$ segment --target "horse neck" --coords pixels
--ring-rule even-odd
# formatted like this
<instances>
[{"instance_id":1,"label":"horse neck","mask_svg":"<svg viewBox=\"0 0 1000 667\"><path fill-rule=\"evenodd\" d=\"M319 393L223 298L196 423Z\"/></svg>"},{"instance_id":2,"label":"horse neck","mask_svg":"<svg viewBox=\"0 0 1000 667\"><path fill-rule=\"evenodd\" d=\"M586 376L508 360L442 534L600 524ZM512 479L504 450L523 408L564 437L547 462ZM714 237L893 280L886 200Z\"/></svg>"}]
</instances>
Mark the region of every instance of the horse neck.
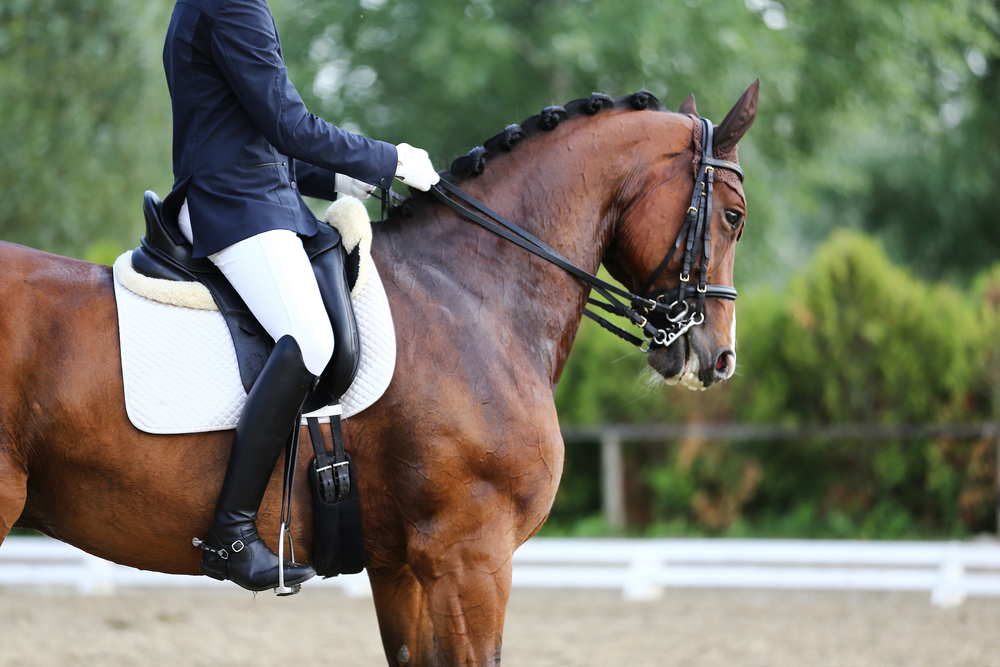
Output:
<instances>
[{"instance_id":1,"label":"horse neck","mask_svg":"<svg viewBox=\"0 0 1000 667\"><path fill-rule=\"evenodd\" d=\"M389 260L406 272L413 288L446 302L452 311L463 303L478 323L507 328L538 372L548 379L554 390L579 325L590 288L564 270L459 216L440 203L423 200L411 220L390 225L395 258ZM596 273L610 241L622 193L639 167L622 166L620 158L635 152L636 140L628 133L619 133L612 142L602 133L592 131L593 118L583 118L549 133L530 138L509 154L491 160L481 176L465 179L459 186L504 217L528 231L588 273Z\"/></svg>"}]
</instances>

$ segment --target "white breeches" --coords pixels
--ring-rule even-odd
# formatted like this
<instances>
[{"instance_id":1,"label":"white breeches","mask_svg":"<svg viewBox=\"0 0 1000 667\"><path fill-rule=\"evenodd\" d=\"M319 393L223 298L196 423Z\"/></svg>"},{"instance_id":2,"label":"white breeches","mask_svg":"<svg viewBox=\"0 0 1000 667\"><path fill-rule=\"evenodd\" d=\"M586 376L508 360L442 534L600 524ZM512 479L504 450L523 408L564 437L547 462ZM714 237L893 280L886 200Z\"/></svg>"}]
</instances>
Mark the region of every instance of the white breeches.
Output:
<instances>
[{"instance_id":1,"label":"white breeches","mask_svg":"<svg viewBox=\"0 0 1000 667\"><path fill-rule=\"evenodd\" d=\"M208 257L233 286L262 325L275 341L286 335L291 335L299 345L306 368L315 376L323 372L332 357L335 342L331 325L310 263L299 237L291 230L271 230L236 243ZM190 234L190 222L180 226L186 237ZM181 219L187 218L186 202L182 209Z\"/></svg>"}]
</instances>

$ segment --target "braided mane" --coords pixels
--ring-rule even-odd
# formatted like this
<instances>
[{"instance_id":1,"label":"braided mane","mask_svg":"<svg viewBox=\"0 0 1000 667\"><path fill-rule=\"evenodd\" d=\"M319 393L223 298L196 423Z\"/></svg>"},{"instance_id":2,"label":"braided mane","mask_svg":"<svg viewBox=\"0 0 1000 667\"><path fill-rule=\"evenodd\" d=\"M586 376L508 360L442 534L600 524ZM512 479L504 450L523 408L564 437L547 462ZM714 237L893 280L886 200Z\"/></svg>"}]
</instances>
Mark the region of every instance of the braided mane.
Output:
<instances>
[{"instance_id":1,"label":"braided mane","mask_svg":"<svg viewBox=\"0 0 1000 667\"><path fill-rule=\"evenodd\" d=\"M554 130L561 122L583 115L593 115L605 109L662 110L661 104L654 94L644 90L615 99L601 93L593 93L587 98L574 100L562 106L550 106L520 123L507 126L502 132L492 137L465 155L454 160L449 170L441 173L441 178L457 184L467 178L481 175L490 161L503 153L512 151L517 144L540 133ZM413 214L409 203L413 200L408 199L397 207L393 207L393 213L409 218ZM414 192L415 197L427 196L426 193Z\"/></svg>"}]
</instances>

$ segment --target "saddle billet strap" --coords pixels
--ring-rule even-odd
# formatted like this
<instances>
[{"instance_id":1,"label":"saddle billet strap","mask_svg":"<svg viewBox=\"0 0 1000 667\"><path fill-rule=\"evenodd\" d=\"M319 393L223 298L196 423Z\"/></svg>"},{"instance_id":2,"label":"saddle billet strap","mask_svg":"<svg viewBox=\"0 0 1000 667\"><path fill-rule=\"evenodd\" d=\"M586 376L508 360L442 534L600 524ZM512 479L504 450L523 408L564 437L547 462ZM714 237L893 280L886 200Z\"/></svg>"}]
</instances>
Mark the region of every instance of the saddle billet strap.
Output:
<instances>
[{"instance_id":1,"label":"saddle billet strap","mask_svg":"<svg viewBox=\"0 0 1000 667\"><path fill-rule=\"evenodd\" d=\"M316 457L309 465L309 479L313 503L313 543L312 560L317 573L325 577L362 572L365 565L364 537L362 528L359 493L355 468L350 456L344 451L340 420L342 413L340 403L304 415ZM320 425L329 418L334 450L327 453Z\"/></svg>"}]
</instances>

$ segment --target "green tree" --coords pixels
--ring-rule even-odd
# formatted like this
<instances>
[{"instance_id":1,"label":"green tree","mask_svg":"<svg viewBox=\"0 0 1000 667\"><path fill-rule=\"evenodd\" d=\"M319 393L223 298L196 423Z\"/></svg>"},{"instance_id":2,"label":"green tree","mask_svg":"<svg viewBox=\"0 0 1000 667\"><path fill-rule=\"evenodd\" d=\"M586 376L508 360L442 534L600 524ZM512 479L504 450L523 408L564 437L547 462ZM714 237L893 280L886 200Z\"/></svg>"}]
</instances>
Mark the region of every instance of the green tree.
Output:
<instances>
[{"instance_id":1,"label":"green tree","mask_svg":"<svg viewBox=\"0 0 1000 667\"><path fill-rule=\"evenodd\" d=\"M683 3L597 0L462 0L368 0L334 4L311 0L272 0L292 78L312 109L332 121L381 139L426 146L441 168L503 127L548 106L597 91L618 95L646 87L674 108L693 90L703 113L717 120L754 77L762 77L761 110L755 127L741 146L750 203L750 223L737 268L739 284L778 283L810 256L809 249L834 227L846 224L883 231L893 252L935 271L955 270L963 276L986 264L995 245L989 220L995 171L995 129L996 3L988 0L839 0L833 3L816 0L687 0ZM169 106L159 58L170 5L136 0L8 0L0 9L0 144L6 159L0 169L0 237L76 255L102 240L127 246L142 228L137 203L143 189L169 187ZM943 237L949 243L935 254L925 250ZM960 181L952 192L943 184Z\"/></svg>"},{"instance_id":2,"label":"green tree","mask_svg":"<svg viewBox=\"0 0 1000 667\"><path fill-rule=\"evenodd\" d=\"M166 12L162 4L122 0L6 0L0 7L0 152L4 157L0 164L0 238L56 252L110 261L116 252L137 240L142 228L140 197L145 189L170 186L169 104L159 62Z\"/></svg>"},{"instance_id":3,"label":"green tree","mask_svg":"<svg viewBox=\"0 0 1000 667\"><path fill-rule=\"evenodd\" d=\"M789 293L779 298L765 293L740 305L750 315L740 320L743 333L739 349L742 373L733 383L736 417L742 420L764 422L822 423L879 421L892 423L956 421L973 417L976 403L973 394L986 350L983 321L971 299L949 285L925 283L908 270L892 265L882 248L873 240L853 232L837 232L820 248L812 264L793 281Z\"/></svg>"},{"instance_id":4,"label":"green tree","mask_svg":"<svg viewBox=\"0 0 1000 667\"><path fill-rule=\"evenodd\" d=\"M810 257L810 249L834 228L845 225L874 227L883 217L868 197L886 189L875 179L893 159L901 175L909 172L914 157L948 143L955 103L975 96L981 72L988 79L997 51L995 3L988 0L785 0L646 2L635 0L544 0L528 3L499 0L452 1L362 0L357 4L331 4L312 0L281 0L277 9L292 75L312 107L327 118L389 141L406 141L426 147L441 168L503 127L547 106L598 91L618 95L646 87L674 109L692 91L698 96L700 112L718 120L753 78L762 77L759 118L741 147L752 224L741 247L736 279L743 285L759 282L779 283ZM898 217L927 234L953 223L919 201ZM987 266L990 243L973 260L949 258L966 268ZM949 183L946 171L935 167L926 182ZM924 152L898 149L923 145ZM979 179L992 183L987 170ZM876 201L895 201L891 194Z\"/></svg>"},{"instance_id":5,"label":"green tree","mask_svg":"<svg viewBox=\"0 0 1000 667\"><path fill-rule=\"evenodd\" d=\"M997 212L1000 208L1000 120L996 111L1000 102L1000 55L972 49L967 52L968 67L946 79L948 88L956 89L941 104L942 121L949 127L948 131L928 141L895 144L887 147L885 158L873 162L870 189L858 203L865 227L880 234L896 256L927 276L949 276L964 282L1000 257L1000 227L997 223ZM1000 42L1000 24L991 24L992 37Z\"/></svg>"}]
</instances>

